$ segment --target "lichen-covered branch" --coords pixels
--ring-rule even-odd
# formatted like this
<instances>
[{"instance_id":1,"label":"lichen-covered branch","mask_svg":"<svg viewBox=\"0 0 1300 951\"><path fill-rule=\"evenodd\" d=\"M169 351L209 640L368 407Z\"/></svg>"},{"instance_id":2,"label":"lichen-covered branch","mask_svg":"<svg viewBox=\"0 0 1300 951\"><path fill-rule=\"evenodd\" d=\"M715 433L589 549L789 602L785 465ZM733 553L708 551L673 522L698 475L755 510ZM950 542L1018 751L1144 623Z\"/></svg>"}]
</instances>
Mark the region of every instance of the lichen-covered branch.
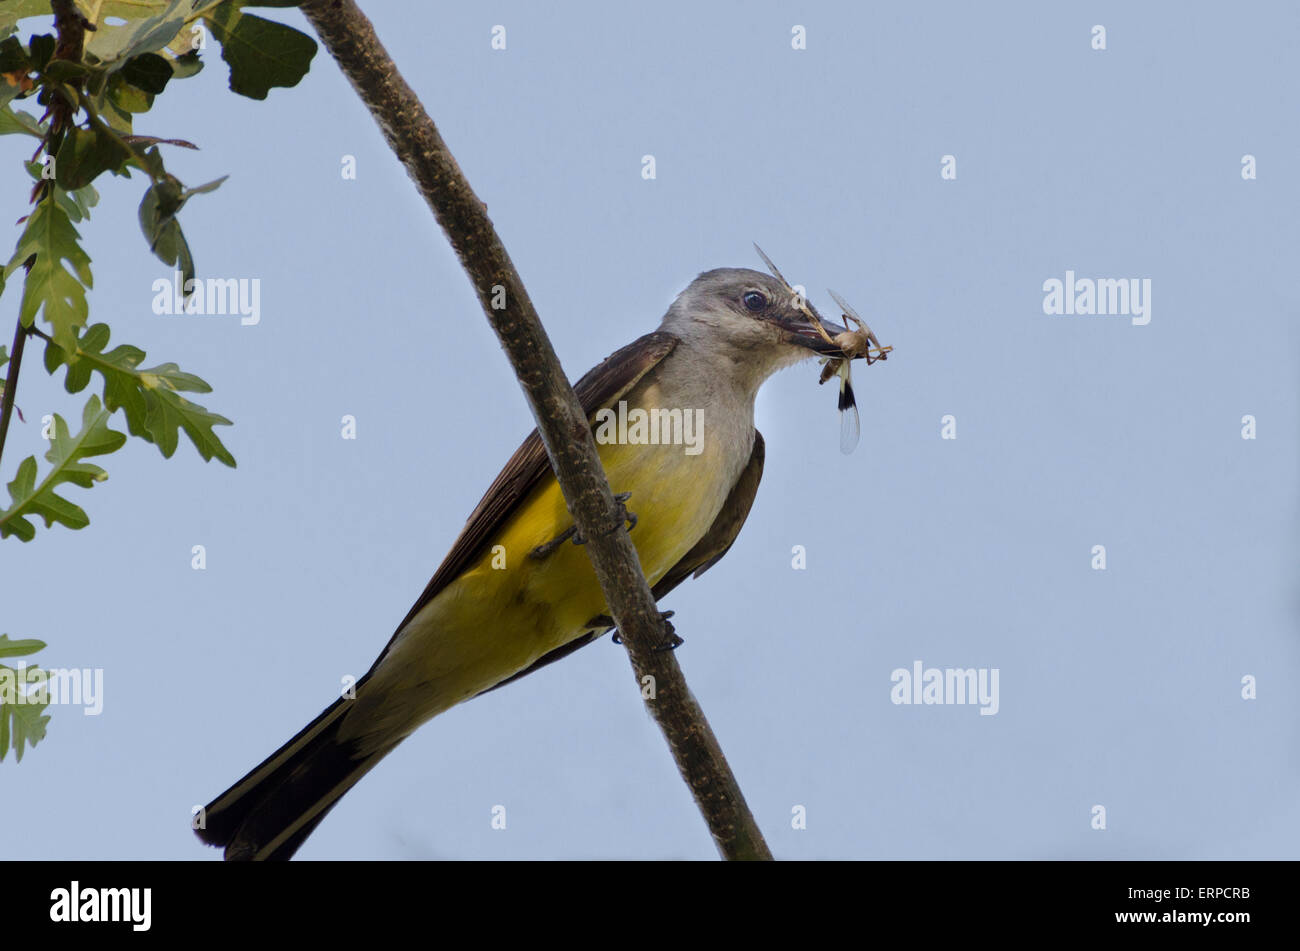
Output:
<instances>
[{"instance_id":1,"label":"lichen-covered branch","mask_svg":"<svg viewBox=\"0 0 1300 951\"><path fill-rule=\"evenodd\" d=\"M664 640L664 624L602 469L586 417L562 369L524 287L488 217L429 116L380 43L369 21L351 0L306 0L300 7L380 127L449 238L516 373L527 398L571 514L582 536L611 614L626 643L638 683L653 677L656 697L646 703L665 734L682 775L690 787L722 855L730 859L768 859L772 858L716 739L671 653L652 650Z\"/></svg>"}]
</instances>

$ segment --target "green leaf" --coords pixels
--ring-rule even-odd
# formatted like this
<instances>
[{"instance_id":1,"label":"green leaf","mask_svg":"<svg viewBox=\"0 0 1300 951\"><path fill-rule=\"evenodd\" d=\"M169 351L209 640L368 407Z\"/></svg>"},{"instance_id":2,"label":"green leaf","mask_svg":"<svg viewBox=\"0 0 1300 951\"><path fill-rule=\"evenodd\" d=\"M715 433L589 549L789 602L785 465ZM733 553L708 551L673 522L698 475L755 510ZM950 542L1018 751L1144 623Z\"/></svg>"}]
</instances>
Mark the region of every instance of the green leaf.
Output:
<instances>
[{"instance_id":1,"label":"green leaf","mask_svg":"<svg viewBox=\"0 0 1300 951\"><path fill-rule=\"evenodd\" d=\"M9 36L0 43L0 73L26 72L32 67L26 50L17 36Z\"/></svg>"},{"instance_id":2,"label":"green leaf","mask_svg":"<svg viewBox=\"0 0 1300 951\"><path fill-rule=\"evenodd\" d=\"M230 65L230 90L253 99L265 99L272 87L293 87L306 75L317 48L316 42L300 31L276 22L243 13L236 2L226 2L204 15L214 36L222 44L222 59Z\"/></svg>"},{"instance_id":3,"label":"green leaf","mask_svg":"<svg viewBox=\"0 0 1300 951\"><path fill-rule=\"evenodd\" d=\"M0 665L0 762L4 759L12 742L17 762L21 762L25 746L35 747L46 735L46 728L51 716L43 713L50 703L48 696L43 701L26 697L20 702L6 702L4 697L11 690L16 692L19 684L25 684L33 679L33 675L42 673L39 668L33 666L25 667L20 670Z\"/></svg>"},{"instance_id":4,"label":"green leaf","mask_svg":"<svg viewBox=\"0 0 1300 951\"><path fill-rule=\"evenodd\" d=\"M184 79L195 75L202 70L204 64L200 58L197 51L191 51L176 57L170 61L174 77L178 79Z\"/></svg>"},{"instance_id":5,"label":"green leaf","mask_svg":"<svg viewBox=\"0 0 1300 951\"><path fill-rule=\"evenodd\" d=\"M41 125L32 115L22 110L14 110L9 104L5 104L0 110L0 135L7 134L22 133L42 138L44 134Z\"/></svg>"},{"instance_id":6,"label":"green leaf","mask_svg":"<svg viewBox=\"0 0 1300 951\"><path fill-rule=\"evenodd\" d=\"M76 0L86 15L93 16L96 28L95 34L103 33L107 38L94 44L91 53L95 56L97 51L107 56L118 56L113 51L122 45L131 32L131 24L151 18L156 22L164 22L167 14L179 11L184 17L184 24L178 33L162 47L150 45L152 51L159 51L164 48L178 55L192 48L193 39L187 27L197 21L206 10L217 5L221 0L192 0L180 7L171 0ZM114 31L127 31L120 36L109 35ZM110 20L118 21L115 26ZM128 21L125 26L120 21ZM88 40L96 38L88 35Z\"/></svg>"},{"instance_id":7,"label":"green leaf","mask_svg":"<svg viewBox=\"0 0 1300 951\"><path fill-rule=\"evenodd\" d=\"M51 58L56 46L55 37L51 34L38 34L31 37L28 48L32 67L37 70L43 70Z\"/></svg>"},{"instance_id":8,"label":"green leaf","mask_svg":"<svg viewBox=\"0 0 1300 951\"><path fill-rule=\"evenodd\" d=\"M8 105L18 94L20 90L17 86L11 85L6 77L0 75L0 108L7 109Z\"/></svg>"},{"instance_id":9,"label":"green leaf","mask_svg":"<svg viewBox=\"0 0 1300 951\"><path fill-rule=\"evenodd\" d=\"M87 457L111 453L124 445L126 434L108 428L109 411L102 406L98 397L92 395L83 411L82 430L74 436L70 436L67 424L58 413L54 415L50 450L44 455L53 467L38 485L36 457L29 456L20 463L15 479L7 485L12 503L8 509L0 512L0 539L15 534L21 541L30 541L35 535L35 528L29 518L40 516L48 528L57 522L71 529L81 529L90 522L86 514L80 507L58 494L56 490L66 482L86 488L107 478L107 473L97 465L82 461Z\"/></svg>"},{"instance_id":10,"label":"green leaf","mask_svg":"<svg viewBox=\"0 0 1300 951\"><path fill-rule=\"evenodd\" d=\"M115 73L110 78L107 85L105 95L105 100L123 113L134 114L146 112L152 107L154 95L127 82L122 73Z\"/></svg>"},{"instance_id":11,"label":"green leaf","mask_svg":"<svg viewBox=\"0 0 1300 951\"><path fill-rule=\"evenodd\" d=\"M121 75L129 84L154 95L163 92L168 81L172 78L173 68L165 58L155 53L143 53L126 62L122 68Z\"/></svg>"},{"instance_id":12,"label":"green leaf","mask_svg":"<svg viewBox=\"0 0 1300 951\"><path fill-rule=\"evenodd\" d=\"M187 201L192 195L209 193L215 190L230 177L227 175L204 184L187 189L182 194L182 198Z\"/></svg>"},{"instance_id":13,"label":"green leaf","mask_svg":"<svg viewBox=\"0 0 1300 951\"><path fill-rule=\"evenodd\" d=\"M186 287L194 277L195 271L192 255L175 215L184 202L180 183L168 175L164 180L156 183L147 190L140 204L138 214L141 227L152 253L164 263L177 268L182 272L182 286Z\"/></svg>"},{"instance_id":14,"label":"green leaf","mask_svg":"<svg viewBox=\"0 0 1300 951\"><path fill-rule=\"evenodd\" d=\"M55 190L54 196L56 201L68 215L71 221L75 223L88 218L90 209L98 203L99 194L92 184L70 191L66 191L61 188ZM0 290L4 289L0 284Z\"/></svg>"},{"instance_id":15,"label":"green leaf","mask_svg":"<svg viewBox=\"0 0 1300 951\"><path fill-rule=\"evenodd\" d=\"M228 175L188 190L175 177L165 173L162 168L160 155L156 147L139 157L142 165L158 179L145 193L138 210L140 225L152 252L164 263L177 268L182 272L182 286L187 287L194 276L195 270L191 253L176 216L191 196L216 190L226 179Z\"/></svg>"},{"instance_id":16,"label":"green leaf","mask_svg":"<svg viewBox=\"0 0 1300 951\"><path fill-rule=\"evenodd\" d=\"M155 15L142 18L131 16L125 9L116 11L100 11L101 20L111 15L125 18L129 21L123 25L97 24L97 30L87 34L86 52L111 71L119 69L131 58L146 52L155 52L167 46L180 31L193 5L192 0L171 0Z\"/></svg>"},{"instance_id":17,"label":"green leaf","mask_svg":"<svg viewBox=\"0 0 1300 951\"><path fill-rule=\"evenodd\" d=\"M7 34L15 31L17 22L22 19L41 16L47 17L51 15L49 0L0 0L0 34Z\"/></svg>"},{"instance_id":18,"label":"green leaf","mask_svg":"<svg viewBox=\"0 0 1300 951\"><path fill-rule=\"evenodd\" d=\"M183 430L205 461L214 458L231 467L237 465L234 458L213 431L214 425L231 425L231 421L184 398L182 392L211 393L211 386L196 375L181 371L174 362L139 370L146 353L131 345L119 345L104 353L111 333L105 323L89 326L79 339L73 357L56 344L46 345L45 367L52 375L61 364L67 366L64 384L69 393L78 393L86 387L93 371L102 374L104 403L110 411L124 410L130 433L155 444L165 457L170 457L177 447L179 431Z\"/></svg>"},{"instance_id":19,"label":"green leaf","mask_svg":"<svg viewBox=\"0 0 1300 951\"><path fill-rule=\"evenodd\" d=\"M138 158L141 166L149 177L155 181L166 177L166 172L160 149L156 147L147 148L143 153L138 153ZM180 187L179 182L176 187Z\"/></svg>"},{"instance_id":20,"label":"green leaf","mask_svg":"<svg viewBox=\"0 0 1300 951\"><path fill-rule=\"evenodd\" d=\"M70 192L57 187L53 191L54 200L66 212L73 223L89 218L89 209L97 205L99 198L98 192L93 185L88 185ZM41 178L42 166L41 162L25 162L25 167L32 179L38 182ZM4 271L0 268L0 293L4 285L3 279Z\"/></svg>"},{"instance_id":21,"label":"green leaf","mask_svg":"<svg viewBox=\"0 0 1300 951\"><path fill-rule=\"evenodd\" d=\"M84 79L91 75L92 70L83 64L75 61L64 59L57 59L48 63L42 74L47 79L53 82L63 83Z\"/></svg>"},{"instance_id":22,"label":"green leaf","mask_svg":"<svg viewBox=\"0 0 1300 951\"><path fill-rule=\"evenodd\" d=\"M47 646L44 642L34 639L21 640L17 641L11 640L8 635L0 634L0 657L24 656L35 653Z\"/></svg>"},{"instance_id":23,"label":"green leaf","mask_svg":"<svg viewBox=\"0 0 1300 951\"><path fill-rule=\"evenodd\" d=\"M19 315L24 326L32 326L38 311L51 324L55 339L61 341L70 349L75 346L76 328L84 324L88 310L85 292L92 284L90 260L78 243L80 237L64 208L54 201L47 199L40 202L28 220L15 253L5 270L6 278L30 259L31 265L25 280ZM70 272L64 265L65 261L72 267Z\"/></svg>"},{"instance_id":24,"label":"green leaf","mask_svg":"<svg viewBox=\"0 0 1300 951\"><path fill-rule=\"evenodd\" d=\"M67 131L56 155L56 181L61 188L67 191L74 191L88 185L104 171L122 172L124 165L134 157L134 153L118 138L99 128L92 127L87 129L73 127Z\"/></svg>"}]
</instances>

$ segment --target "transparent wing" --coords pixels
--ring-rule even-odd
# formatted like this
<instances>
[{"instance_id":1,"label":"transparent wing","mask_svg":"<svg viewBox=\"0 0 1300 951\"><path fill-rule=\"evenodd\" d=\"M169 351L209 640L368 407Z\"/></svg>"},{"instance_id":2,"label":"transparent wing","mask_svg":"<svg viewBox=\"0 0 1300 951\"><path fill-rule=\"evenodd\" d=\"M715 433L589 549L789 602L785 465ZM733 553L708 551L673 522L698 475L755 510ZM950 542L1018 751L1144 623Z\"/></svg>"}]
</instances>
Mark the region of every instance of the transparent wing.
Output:
<instances>
[{"instance_id":1,"label":"transparent wing","mask_svg":"<svg viewBox=\"0 0 1300 951\"><path fill-rule=\"evenodd\" d=\"M879 348L880 344L871 329L851 305L846 302L843 298L834 291L828 288L828 293L839 307L847 320L852 320L866 333L868 341L874 346Z\"/></svg>"},{"instance_id":2,"label":"transparent wing","mask_svg":"<svg viewBox=\"0 0 1300 951\"><path fill-rule=\"evenodd\" d=\"M846 455L851 454L855 449L859 441L861 433L859 413L856 402L840 412L841 421L840 442L841 452Z\"/></svg>"},{"instance_id":3,"label":"transparent wing","mask_svg":"<svg viewBox=\"0 0 1300 951\"><path fill-rule=\"evenodd\" d=\"M787 288L791 288L790 284L783 276L772 261L758 245L754 243L755 249L774 276L784 284Z\"/></svg>"},{"instance_id":4,"label":"transparent wing","mask_svg":"<svg viewBox=\"0 0 1300 951\"><path fill-rule=\"evenodd\" d=\"M849 361L844 361L839 372L840 382L839 401L841 430L840 435L840 447L843 454L851 454L859 442L861 430L859 413L854 392L851 383L851 374Z\"/></svg>"},{"instance_id":5,"label":"transparent wing","mask_svg":"<svg viewBox=\"0 0 1300 951\"><path fill-rule=\"evenodd\" d=\"M839 295L835 291L828 288L828 293L840 308L843 314L861 323L864 323L855 310Z\"/></svg>"}]
</instances>

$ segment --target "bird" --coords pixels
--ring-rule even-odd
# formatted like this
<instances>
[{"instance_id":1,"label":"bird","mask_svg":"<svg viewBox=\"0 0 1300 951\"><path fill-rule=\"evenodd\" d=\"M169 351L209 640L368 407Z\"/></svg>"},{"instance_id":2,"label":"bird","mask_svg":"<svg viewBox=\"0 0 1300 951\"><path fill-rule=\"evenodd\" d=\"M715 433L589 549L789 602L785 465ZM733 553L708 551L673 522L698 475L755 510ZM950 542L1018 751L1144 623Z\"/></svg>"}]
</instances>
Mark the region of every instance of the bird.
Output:
<instances>
[{"instance_id":1,"label":"bird","mask_svg":"<svg viewBox=\"0 0 1300 951\"><path fill-rule=\"evenodd\" d=\"M194 831L205 844L223 847L226 860L283 860L291 857L344 794L419 726L451 707L525 676L598 639L613 628L597 579L578 538L541 440L534 428L490 485L447 555L368 672L288 742L202 809ZM765 441L755 426L755 398L762 384L777 371L814 357L854 359L833 340L846 329L823 319L773 268L775 276L745 268L719 268L701 273L672 301L658 328L615 352L581 378L574 389L593 426L597 450L613 491L622 504L643 571L657 601L689 577L702 575L730 550L750 512L764 467ZM644 424L650 416L672 431L652 442Z\"/></svg>"}]
</instances>

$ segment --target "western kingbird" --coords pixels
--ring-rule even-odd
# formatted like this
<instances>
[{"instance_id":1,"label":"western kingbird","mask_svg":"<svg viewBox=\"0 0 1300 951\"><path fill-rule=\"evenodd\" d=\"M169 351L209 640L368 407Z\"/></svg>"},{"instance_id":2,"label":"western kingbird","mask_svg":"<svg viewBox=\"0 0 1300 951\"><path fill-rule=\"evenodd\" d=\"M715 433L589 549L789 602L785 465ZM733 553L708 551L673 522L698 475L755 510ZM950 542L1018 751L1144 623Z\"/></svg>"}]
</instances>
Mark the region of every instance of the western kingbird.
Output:
<instances>
[{"instance_id":1,"label":"western kingbird","mask_svg":"<svg viewBox=\"0 0 1300 951\"><path fill-rule=\"evenodd\" d=\"M611 630L608 609L585 551L569 541L574 526L536 430L532 431L488 489L444 560L368 673L355 684L355 698L341 697L287 743L206 807L197 834L206 843L225 847L226 859L289 859L342 795L421 724L449 708L561 658ZM755 398L760 385L776 371L813 356L852 358L831 339L846 329L825 321L783 281L750 269L723 268L702 273L673 301L659 328L613 354L578 381L575 391L593 424L599 454L613 492L626 497L632 540L656 599L712 566L729 550L748 514L763 470L764 440L754 427Z\"/></svg>"}]
</instances>

